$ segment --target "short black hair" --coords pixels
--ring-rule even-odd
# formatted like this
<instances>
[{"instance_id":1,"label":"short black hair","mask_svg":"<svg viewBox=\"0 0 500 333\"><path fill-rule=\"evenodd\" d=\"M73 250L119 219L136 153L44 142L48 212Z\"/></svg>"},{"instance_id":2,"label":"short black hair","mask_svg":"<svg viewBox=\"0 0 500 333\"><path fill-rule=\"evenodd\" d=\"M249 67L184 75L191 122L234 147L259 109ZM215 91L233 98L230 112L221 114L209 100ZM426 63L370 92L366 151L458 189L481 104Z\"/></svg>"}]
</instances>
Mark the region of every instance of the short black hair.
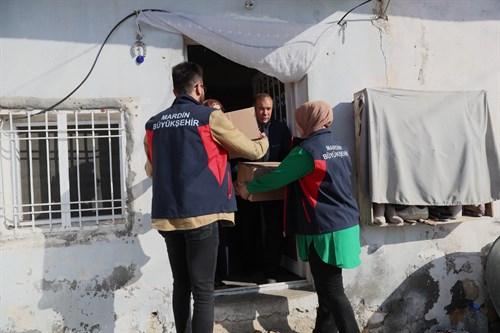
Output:
<instances>
[{"instance_id":1,"label":"short black hair","mask_svg":"<svg viewBox=\"0 0 500 333\"><path fill-rule=\"evenodd\" d=\"M190 93L198 82L203 80L203 71L202 67L198 64L193 62L183 62L178 64L172 68L172 75L174 90L178 94L183 94Z\"/></svg>"},{"instance_id":2,"label":"short black hair","mask_svg":"<svg viewBox=\"0 0 500 333\"><path fill-rule=\"evenodd\" d=\"M254 96L254 100L253 105L255 106L258 100L264 98L270 98L273 102L273 98L270 95L270 94L263 92L259 93L258 93Z\"/></svg>"}]
</instances>

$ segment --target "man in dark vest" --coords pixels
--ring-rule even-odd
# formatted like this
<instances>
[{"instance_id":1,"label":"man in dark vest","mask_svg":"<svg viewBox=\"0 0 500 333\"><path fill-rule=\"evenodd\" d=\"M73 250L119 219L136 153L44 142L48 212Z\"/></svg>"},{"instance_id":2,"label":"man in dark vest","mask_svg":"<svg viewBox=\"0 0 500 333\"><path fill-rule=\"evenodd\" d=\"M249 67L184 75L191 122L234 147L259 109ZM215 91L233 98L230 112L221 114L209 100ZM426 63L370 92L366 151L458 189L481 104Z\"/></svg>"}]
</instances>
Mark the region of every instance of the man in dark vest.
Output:
<instances>
[{"instance_id":1,"label":"man in dark vest","mask_svg":"<svg viewBox=\"0 0 500 333\"><path fill-rule=\"evenodd\" d=\"M146 124L145 146L148 159L146 169L148 176L153 178L152 219L152 226L159 231L165 240L173 278L173 313L177 332L184 332L190 320L190 301L192 292L194 302L191 326L193 333L213 332L214 316L214 281L218 244L218 224L233 225L236 204L228 157L228 152L233 157L240 157L254 160L263 156L268 148L268 140L264 134L261 139L252 141L233 126L220 110L203 105L205 94L202 68L197 64L190 62L184 62L172 67L172 75L175 99L172 106L152 117Z\"/></svg>"},{"instance_id":2,"label":"man in dark vest","mask_svg":"<svg viewBox=\"0 0 500 333\"><path fill-rule=\"evenodd\" d=\"M242 265L241 269L248 275L256 277L259 283L272 283L279 281L281 254L283 249L284 241L282 230L283 216L283 201L279 200L256 202L251 202L237 198L238 210L236 214L236 236ZM286 124L272 118L273 106L273 99L268 93L257 93L254 98L255 115L261 132L269 138L269 149L264 156L257 161L264 162L281 162L285 156L289 153L291 145L291 134Z\"/></svg>"}]
</instances>

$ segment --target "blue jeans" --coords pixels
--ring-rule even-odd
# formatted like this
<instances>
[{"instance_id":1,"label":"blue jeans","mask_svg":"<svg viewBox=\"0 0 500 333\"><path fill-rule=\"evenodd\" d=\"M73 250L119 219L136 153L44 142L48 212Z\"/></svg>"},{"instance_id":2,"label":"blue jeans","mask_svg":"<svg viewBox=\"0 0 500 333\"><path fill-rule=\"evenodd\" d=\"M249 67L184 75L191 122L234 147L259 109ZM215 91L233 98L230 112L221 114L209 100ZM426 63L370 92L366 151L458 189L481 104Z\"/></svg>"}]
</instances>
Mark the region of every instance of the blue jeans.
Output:
<instances>
[{"instance_id":1,"label":"blue jeans","mask_svg":"<svg viewBox=\"0 0 500 333\"><path fill-rule=\"evenodd\" d=\"M218 223L209 223L211 224L195 229L164 232L160 231L165 240L173 278L173 308L176 331L180 333L185 333L190 319L190 306L191 292L193 296L193 314L191 323L192 333L202 333L213 332L214 320L214 279L219 239L218 230Z\"/></svg>"},{"instance_id":2,"label":"blue jeans","mask_svg":"<svg viewBox=\"0 0 500 333\"><path fill-rule=\"evenodd\" d=\"M317 311L316 323L313 333L332 333L336 332L343 333L360 333L352 307L344 291L342 273L342 269L338 267L330 265L322 261L315 250L312 242L310 248L309 261L310 267L314 282L319 304Z\"/></svg>"}]
</instances>

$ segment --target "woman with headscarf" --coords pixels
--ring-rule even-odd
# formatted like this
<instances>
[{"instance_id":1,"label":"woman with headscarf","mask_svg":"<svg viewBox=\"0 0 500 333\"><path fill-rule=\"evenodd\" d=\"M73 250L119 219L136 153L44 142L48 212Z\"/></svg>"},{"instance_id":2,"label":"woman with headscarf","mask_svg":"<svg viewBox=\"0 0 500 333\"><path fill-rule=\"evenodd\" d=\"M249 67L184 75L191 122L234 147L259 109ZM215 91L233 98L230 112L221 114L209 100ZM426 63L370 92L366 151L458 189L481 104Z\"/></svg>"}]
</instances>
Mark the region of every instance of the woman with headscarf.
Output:
<instances>
[{"instance_id":1,"label":"woman with headscarf","mask_svg":"<svg viewBox=\"0 0 500 333\"><path fill-rule=\"evenodd\" d=\"M330 105L323 101L306 102L295 111L295 119L300 139L296 140L296 145L289 154L274 171L246 184L238 184L240 195L246 199L253 193L270 191L286 185L284 232L295 235L300 259L309 262L319 303L315 326L313 333L333 332L348 333L360 333L352 307L344 291L341 269L357 267L360 263L360 241L359 214L356 202L351 191L351 166L349 154L343 145L333 137L329 127L334 119Z\"/></svg>"}]
</instances>

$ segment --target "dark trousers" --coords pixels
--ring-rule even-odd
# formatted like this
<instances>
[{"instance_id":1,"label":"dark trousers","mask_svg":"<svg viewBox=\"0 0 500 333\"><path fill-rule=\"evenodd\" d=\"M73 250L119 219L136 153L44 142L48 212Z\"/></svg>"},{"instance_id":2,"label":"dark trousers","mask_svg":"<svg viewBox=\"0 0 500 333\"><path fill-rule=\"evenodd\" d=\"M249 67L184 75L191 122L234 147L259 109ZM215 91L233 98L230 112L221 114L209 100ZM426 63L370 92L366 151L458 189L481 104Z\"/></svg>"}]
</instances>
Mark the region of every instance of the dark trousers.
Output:
<instances>
[{"instance_id":1,"label":"dark trousers","mask_svg":"<svg viewBox=\"0 0 500 333\"><path fill-rule=\"evenodd\" d=\"M219 242L217 260L215 276L216 285L218 282L222 282L222 280L227 278L229 273L228 252L228 243L227 228L223 227L219 222Z\"/></svg>"},{"instance_id":2,"label":"dark trousers","mask_svg":"<svg viewBox=\"0 0 500 333\"><path fill-rule=\"evenodd\" d=\"M283 229L283 201L251 202L237 197L238 210L236 213L236 226L234 232L235 238L231 242L237 247L236 251L240 254L239 263L243 265L242 269L252 272L259 270L263 270L267 275L271 275L279 270L281 258L281 254L284 246Z\"/></svg>"},{"instance_id":3,"label":"dark trousers","mask_svg":"<svg viewBox=\"0 0 500 333\"><path fill-rule=\"evenodd\" d=\"M214 319L214 278L219 240L218 229L218 223L211 224L192 230L173 231L167 232L159 231L165 240L173 278L173 310L176 329L177 333L185 333L190 319L190 302L192 293L194 302L191 326L193 333L205 333L213 331Z\"/></svg>"},{"instance_id":4,"label":"dark trousers","mask_svg":"<svg viewBox=\"0 0 500 333\"><path fill-rule=\"evenodd\" d=\"M309 260L310 267L318 297L318 307L315 328L313 333L360 333L359 328L356 321L353 309L344 291L342 275L342 269L325 263L321 259L316 252L313 244L311 242Z\"/></svg>"}]
</instances>

